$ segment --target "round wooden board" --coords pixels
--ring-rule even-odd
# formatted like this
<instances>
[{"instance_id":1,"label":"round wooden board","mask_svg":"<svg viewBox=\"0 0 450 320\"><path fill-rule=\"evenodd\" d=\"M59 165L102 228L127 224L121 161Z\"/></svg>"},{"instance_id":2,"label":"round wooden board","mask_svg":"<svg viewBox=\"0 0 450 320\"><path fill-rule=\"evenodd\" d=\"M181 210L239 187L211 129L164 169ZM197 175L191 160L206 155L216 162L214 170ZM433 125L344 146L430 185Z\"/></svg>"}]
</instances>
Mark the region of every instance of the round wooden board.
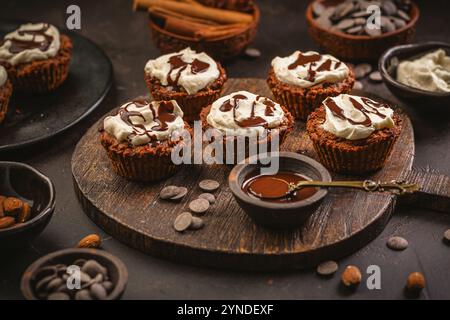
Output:
<instances>
[{"instance_id":1,"label":"round wooden board","mask_svg":"<svg viewBox=\"0 0 450 320\"><path fill-rule=\"evenodd\" d=\"M333 189L323 203L302 228L290 231L274 231L257 226L238 206L229 189L227 179L231 167L224 165L189 165L184 167L174 176L164 181L151 184L129 182L114 174L106 154L99 142L98 130L100 119L80 140L73 154L72 167L75 189L86 214L99 226L118 240L149 254L183 263L226 268L260 270L291 269L312 266L324 260L340 258L357 250L376 237L387 223L395 205L395 197L379 193L373 194L345 189ZM179 233L173 229L173 222L177 215L188 210L188 203L202 193L197 183L206 178L218 180L222 186L215 194L217 201L204 216L205 226L202 230ZM391 157L384 169L366 178L386 181L405 178L410 170L414 154L414 140L411 122L405 114L400 112L403 119L403 131ZM298 122L295 131L290 134L282 149L302 153L315 158L315 153L305 132L303 123ZM267 96L272 96L263 79L229 79L223 94L244 90ZM181 202L169 202L158 199L159 191L166 185L186 186L190 191ZM333 175L335 179L351 179L355 177Z\"/></svg>"}]
</instances>

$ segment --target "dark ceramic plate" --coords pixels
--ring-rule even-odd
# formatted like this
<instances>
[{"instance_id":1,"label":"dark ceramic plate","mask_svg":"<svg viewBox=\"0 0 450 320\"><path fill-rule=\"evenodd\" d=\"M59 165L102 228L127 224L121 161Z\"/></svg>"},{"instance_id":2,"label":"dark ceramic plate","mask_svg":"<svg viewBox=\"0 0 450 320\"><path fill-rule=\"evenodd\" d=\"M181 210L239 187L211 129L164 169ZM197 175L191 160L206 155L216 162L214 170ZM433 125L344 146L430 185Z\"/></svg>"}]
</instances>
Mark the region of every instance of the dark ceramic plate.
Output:
<instances>
[{"instance_id":1,"label":"dark ceramic plate","mask_svg":"<svg viewBox=\"0 0 450 320\"><path fill-rule=\"evenodd\" d=\"M64 30L63 32L72 39L74 48L68 79L63 85L51 93L31 95L13 94L6 120L0 127L0 151L16 149L43 141L63 132L76 124L93 111L105 97L112 83L112 65L105 53L93 42L77 33ZM18 27L19 23L0 21L0 37Z\"/></svg>"},{"instance_id":2,"label":"dark ceramic plate","mask_svg":"<svg viewBox=\"0 0 450 320\"><path fill-rule=\"evenodd\" d=\"M396 80L396 74L398 65L401 61L418 58L439 48L444 49L450 56L450 44L439 42L428 42L424 43L396 46L386 51L381 57L379 61L379 69L385 83L392 93L398 97L414 105L427 107L430 106L444 106L450 103L450 93L436 93L419 89L402 84Z\"/></svg>"}]
</instances>

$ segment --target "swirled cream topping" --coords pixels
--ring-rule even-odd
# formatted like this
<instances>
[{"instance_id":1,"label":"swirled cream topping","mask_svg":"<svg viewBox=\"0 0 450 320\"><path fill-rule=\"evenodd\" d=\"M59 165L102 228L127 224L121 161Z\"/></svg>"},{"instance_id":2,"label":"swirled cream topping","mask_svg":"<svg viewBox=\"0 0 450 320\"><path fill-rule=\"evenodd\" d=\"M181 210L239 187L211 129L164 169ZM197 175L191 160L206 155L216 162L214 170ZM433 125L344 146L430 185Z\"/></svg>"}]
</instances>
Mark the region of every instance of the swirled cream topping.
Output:
<instances>
[{"instance_id":1,"label":"swirled cream topping","mask_svg":"<svg viewBox=\"0 0 450 320\"><path fill-rule=\"evenodd\" d=\"M156 59L148 61L145 67L145 72L151 76L157 78L163 86L169 86L174 87L181 86L189 94L193 94L205 88L220 77L220 72L216 62L209 56L205 53L198 53L188 48L175 53L164 55Z\"/></svg>"},{"instance_id":2,"label":"swirled cream topping","mask_svg":"<svg viewBox=\"0 0 450 320\"><path fill-rule=\"evenodd\" d=\"M44 60L56 56L60 48L60 35L58 29L51 25L46 23L40 23L34 24L31 23L22 25L16 30L6 35L0 45L0 61L4 61L12 65L26 63L38 60Z\"/></svg>"},{"instance_id":3,"label":"swirled cream topping","mask_svg":"<svg viewBox=\"0 0 450 320\"><path fill-rule=\"evenodd\" d=\"M363 97L345 94L342 94L336 97L328 97L324 102L326 113L326 119L323 125L323 129L339 137L349 140L355 140L367 138L376 130L386 128L392 128L394 125L393 114L394 112L388 105Z\"/></svg>"},{"instance_id":4,"label":"swirled cream topping","mask_svg":"<svg viewBox=\"0 0 450 320\"><path fill-rule=\"evenodd\" d=\"M284 111L281 106L268 98L259 96L246 91L239 91L220 98L213 103L210 111L207 117L207 121L209 125L219 130L224 134L233 136L237 135L242 136L258 135L263 133L267 129L275 128L281 125L285 117Z\"/></svg>"},{"instance_id":5,"label":"swirled cream topping","mask_svg":"<svg viewBox=\"0 0 450 320\"><path fill-rule=\"evenodd\" d=\"M134 101L126 103L119 108L117 115L113 116L109 116L104 119L104 130L109 134L114 137L120 142L128 142L135 146L144 145L152 141L161 141L168 140L174 132L184 129L183 112L175 100L167 101L157 101L149 102L144 100L142 101Z\"/></svg>"},{"instance_id":6,"label":"swirled cream topping","mask_svg":"<svg viewBox=\"0 0 450 320\"><path fill-rule=\"evenodd\" d=\"M450 92L450 58L443 49L439 49L427 54L417 59L409 61L402 61L397 68L397 79L399 82L412 87L433 92L443 92L447 93Z\"/></svg>"},{"instance_id":7,"label":"swirled cream topping","mask_svg":"<svg viewBox=\"0 0 450 320\"><path fill-rule=\"evenodd\" d=\"M4 67L0 65L0 87L4 86L6 82L8 77L7 78L7 73Z\"/></svg>"},{"instance_id":8,"label":"swirled cream topping","mask_svg":"<svg viewBox=\"0 0 450 320\"><path fill-rule=\"evenodd\" d=\"M349 73L349 69L345 63L343 63L331 55L322 55L313 51L304 52L296 51L292 55L285 57L277 57L272 60L272 66L275 74L278 80L284 83L301 87L302 88L308 88L317 84L326 82L331 83L336 83L342 81L348 77Z\"/></svg>"}]
</instances>

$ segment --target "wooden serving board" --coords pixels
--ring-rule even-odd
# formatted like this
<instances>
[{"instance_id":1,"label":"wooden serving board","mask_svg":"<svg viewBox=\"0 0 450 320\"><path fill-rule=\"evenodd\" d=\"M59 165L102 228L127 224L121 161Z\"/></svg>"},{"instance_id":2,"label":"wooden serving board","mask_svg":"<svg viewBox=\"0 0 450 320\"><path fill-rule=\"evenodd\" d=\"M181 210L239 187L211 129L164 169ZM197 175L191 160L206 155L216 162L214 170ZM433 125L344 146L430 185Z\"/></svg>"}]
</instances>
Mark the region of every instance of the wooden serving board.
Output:
<instances>
[{"instance_id":1,"label":"wooden serving board","mask_svg":"<svg viewBox=\"0 0 450 320\"><path fill-rule=\"evenodd\" d=\"M184 263L218 267L259 270L300 268L314 265L324 260L340 258L357 250L373 239L382 231L394 209L396 198L388 194L376 193L371 194L347 189L332 189L323 203L302 228L290 231L274 231L257 226L238 206L229 189L227 180L231 167L226 165L189 165L184 167L174 176L164 181L144 184L127 181L114 174L106 154L99 142L98 126L101 120L88 130L75 149L72 160L72 169L75 189L86 214L100 227L117 239L135 248L150 254ZM414 152L414 138L411 122L405 114L398 110L403 119L402 133L388 162L382 170L372 175L358 178L388 181L395 179L405 179L410 175ZM197 183L203 179L214 179L221 182L221 187L215 194L217 200L203 217L206 226L201 230L178 233L173 229L173 221L182 211L189 211L188 203L202 193ZM305 132L303 123L299 122L282 147L286 151L301 152L315 159L316 155ZM263 79L229 79L223 94L241 90L247 90L263 96L272 96ZM186 186L190 191L181 202L168 202L158 198L159 191L166 185ZM333 179L354 179L359 177L333 175Z\"/></svg>"}]
</instances>

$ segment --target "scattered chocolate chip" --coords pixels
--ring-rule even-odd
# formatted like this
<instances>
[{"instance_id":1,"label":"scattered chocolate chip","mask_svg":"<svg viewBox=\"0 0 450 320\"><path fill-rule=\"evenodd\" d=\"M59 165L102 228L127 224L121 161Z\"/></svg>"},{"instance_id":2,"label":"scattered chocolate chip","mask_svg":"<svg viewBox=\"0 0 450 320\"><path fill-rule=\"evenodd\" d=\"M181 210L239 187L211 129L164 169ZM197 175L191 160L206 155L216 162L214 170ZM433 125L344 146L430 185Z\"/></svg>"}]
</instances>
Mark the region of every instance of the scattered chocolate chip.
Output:
<instances>
[{"instance_id":1,"label":"scattered chocolate chip","mask_svg":"<svg viewBox=\"0 0 450 320\"><path fill-rule=\"evenodd\" d=\"M360 270L355 266L350 266L347 266L343 273L342 272L341 279L342 283L347 287L351 287L359 285L361 281L362 276Z\"/></svg>"},{"instance_id":2,"label":"scattered chocolate chip","mask_svg":"<svg viewBox=\"0 0 450 320\"><path fill-rule=\"evenodd\" d=\"M208 192L212 192L218 189L220 186L219 182L218 182L214 180L206 179L201 181L200 180L199 186L202 190Z\"/></svg>"},{"instance_id":3,"label":"scattered chocolate chip","mask_svg":"<svg viewBox=\"0 0 450 320\"><path fill-rule=\"evenodd\" d=\"M186 187L178 187L179 191L178 189L179 193L178 194L170 198L170 200L178 200L182 198L187 194L188 190Z\"/></svg>"},{"instance_id":4,"label":"scattered chocolate chip","mask_svg":"<svg viewBox=\"0 0 450 320\"><path fill-rule=\"evenodd\" d=\"M387 242L387 247L393 250L399 250L397 251L404 250L408 247L408 242L407 240L403 238L398 236L394 236L394 237L389 238Z\"/></svg>"},{"instance_id":5,"label":"scattered chocolate chip","mask_svg":"<svg viewBox=\"0 0 450 320\"><path fill-rule=\"evenodd\" d=\"M319 275L325 276L329 276L335 273L338 269L338 264L334 261L327 261L318 265L316 270Z\"/></svg>"},{"instance_id":6,"label":"scattered chocolate chip","mask_svg":"<svg viewBox=\"0 0 450 320\"><path fill-rule=\"evenodd\" d=\"M359 81L355 81L353 88L353 89L358 90L362 90L364 87L362 83L362 82Z\"/></svg>"},{"instance_id":7,"label":"scattered chocolate chip","mask_svg":"<svg viewBox=\"0 0 450 320\"><path fill-rule=\"evenodd\" d=\"M450 244L450 229L449 229L445 231L444 234L444 238L443 238L446 243L449 244Z\"/></svg>"},{"instance_id":8,"label":"scattered chocolate chip","mask_svg":"<svg viewBox=\"0 0 450 320\"><path fill-rule=\"evenodd\" d=\"M179 187L175 186L167 186L163 188L160 193L160 198L166 200L171 198L179 194Z\"/></svg>"},{"instance_id":9,"label":"scattered chocolate chip","mask_svg":"<svg viewBox=\"0 0 450 320\"><path fill-rule=\"evenodd\" d=\"M255 48L248 48L245 50L245 54L249 57L254 58L259 58L261 55L261 51Z\"/></svg>"},{"instance_id":10,"label":"scattered chocolate chip","mask_svg":"<svg viewBox=\"0 0 450 320\"><path fill-rule=\"evenodd\" d=\"M206 199L210 204L213 204L215 201L216 200L214 195L210 193L203 193L201 194L200 194L198 198L202 199Z\"/></svg>"},{"instance_id":11,"label":"scattered chocolate chip","mask_svg":"<svg viewBox=\"0 0 450 320\"><path fill-rule=\"evenodd\" d=\"M371 81L376 82L382 82L382 77L380 72L378 71L373 71L375 72L370 73L369 78Z\"/></svg>"},{"instance_id":12,"label":"scattered chocolate chip","mask_svg":"<svg viewBox=\"0 0 450 320\"><path fill-rule=\"evenodd\" d=\"M175 230L179 232L182 232L186 230L191 226L193 218L190 212L184 212L177 216L177 217L175 220L173 225Z\"/></svg>"},{"instance_id":13,"label":"scattered chocolate chip","mask_svg":"<svg viewBox=\"0 0 450 320\"><path fill-rule=\"evenodd\" d=\"M372 67L370 64L366 63L356 65L353 69L355 74L355 78L357 79L361 79L365 77L372 71Z\"/></svg>"},{"instance_id":14,"label":"scattered chocolate chip","mask_svg":"<svg viewBox=\"0 0 450 320\"><path fill-rule=\"evenodd\" d=\"M189 228L195 230L201 229L204 225L204 220L198 217L192 217L192 222Z\"/></svg>"},{"instance_id":15,"label":"scattered chocolate chip","mask_svg":"<svg viewBox=\"0 0 450 320\"><path fill-rule=\"evenodd\" d=\"M209 208L210 204L207 199L200 199L202 198L191 201L189 204L189 207L192 212L199 214L206 212Z\"/></svg>"}]
</instances>

